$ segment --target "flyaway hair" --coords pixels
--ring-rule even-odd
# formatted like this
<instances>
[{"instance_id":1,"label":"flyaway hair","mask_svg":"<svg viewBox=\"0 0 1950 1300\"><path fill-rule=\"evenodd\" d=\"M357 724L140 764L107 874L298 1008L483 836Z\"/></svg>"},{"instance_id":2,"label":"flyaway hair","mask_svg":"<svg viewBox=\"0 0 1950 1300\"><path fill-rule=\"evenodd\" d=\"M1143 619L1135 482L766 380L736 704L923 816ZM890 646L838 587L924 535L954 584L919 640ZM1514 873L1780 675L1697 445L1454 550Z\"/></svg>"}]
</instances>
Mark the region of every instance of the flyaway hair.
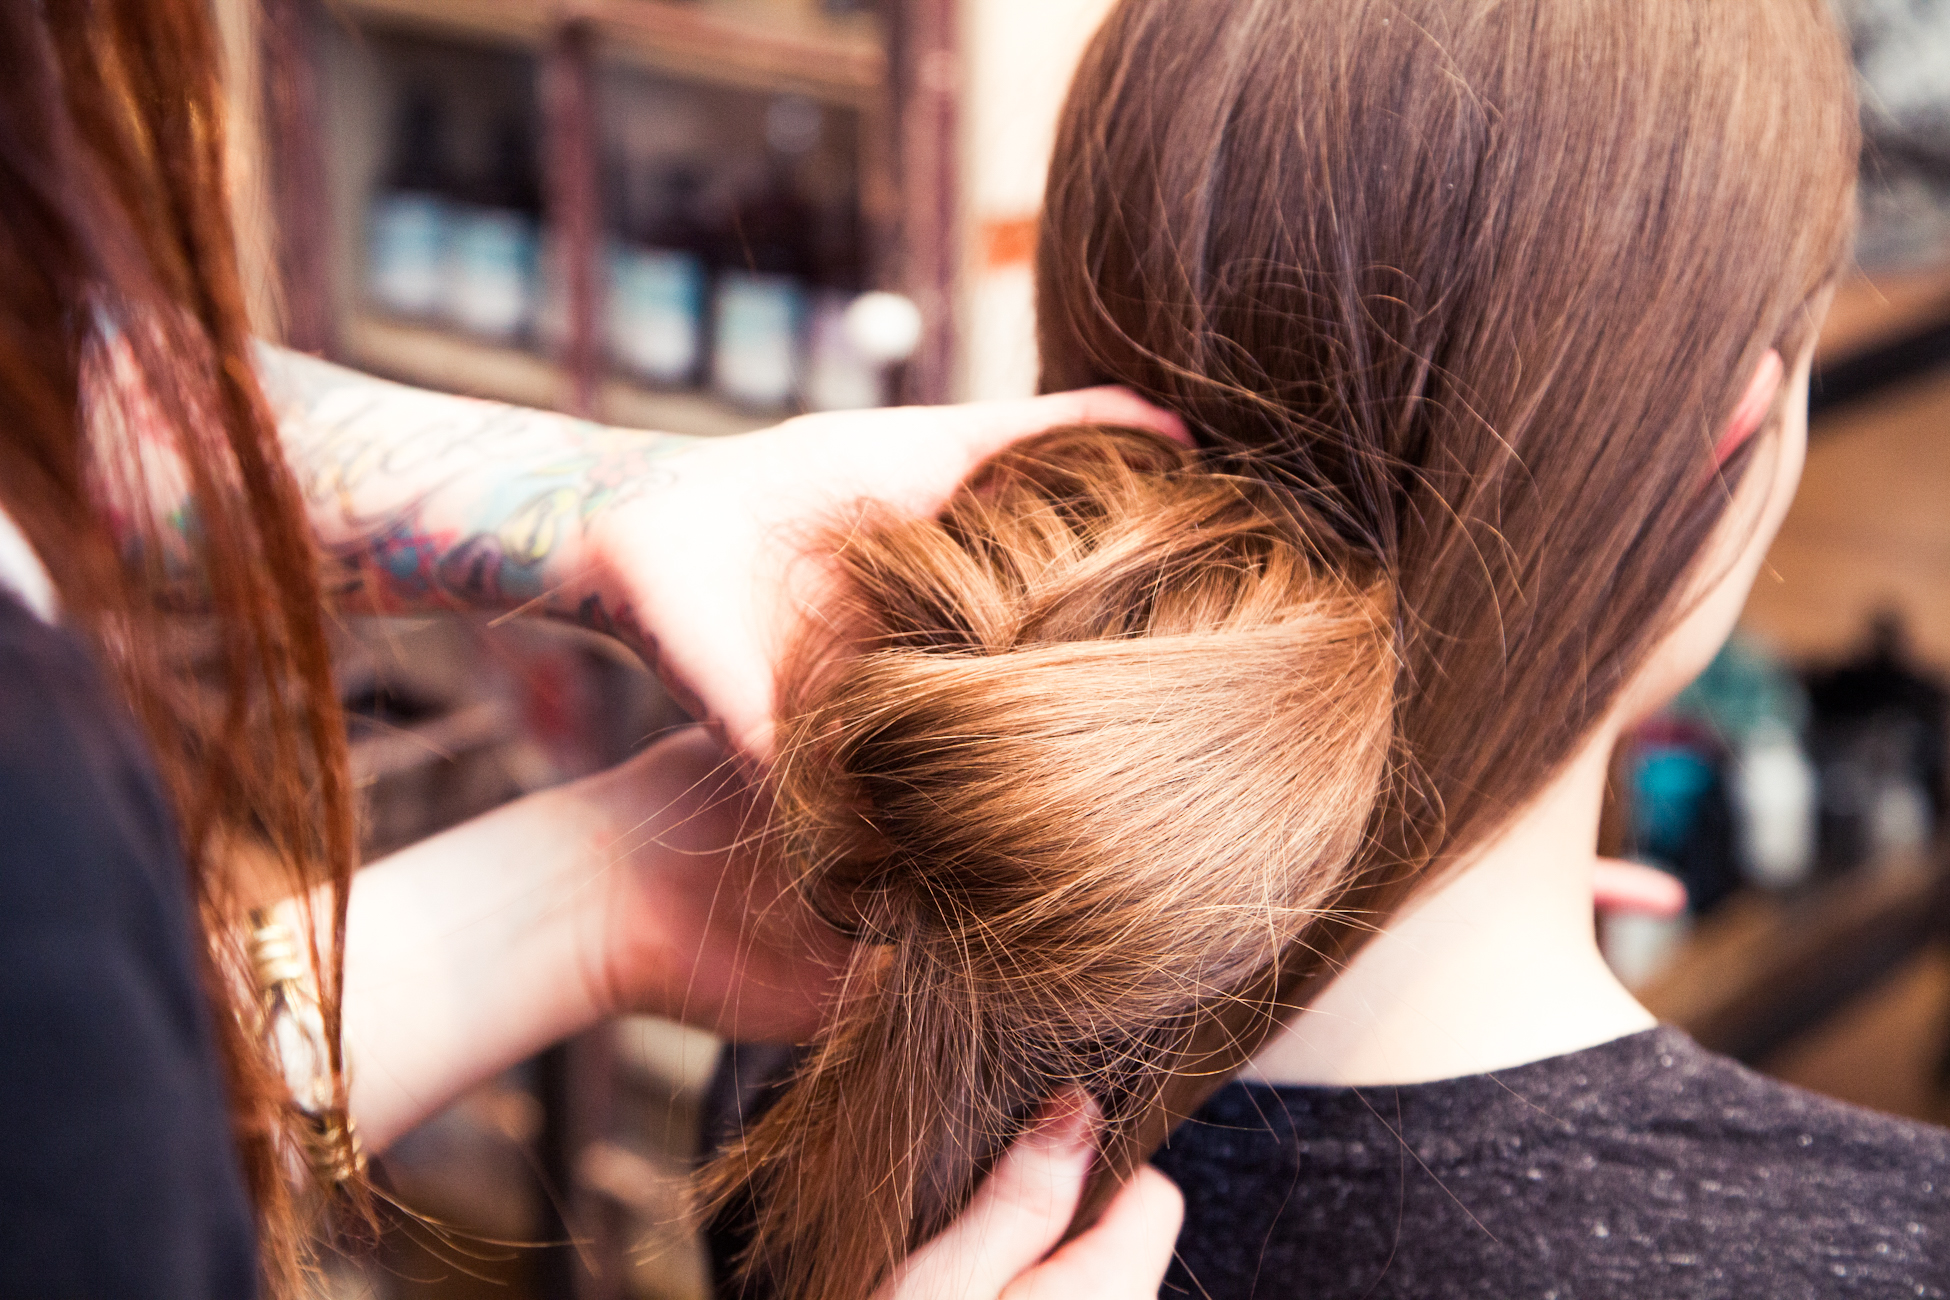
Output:
<instances>
[{"instance_id":1,"label":"flyaway hair","mask_svg":"<svg viewBox=\"0 0 1950 1300\"><path fill-rule=\"evenodd\" d=\"M1080 428L1048 434L989 462L936 520L861 519L836 546L844 577L839 636L790 674L772 794L782 847L818 913L857 939L839 1003L799 1081L717 1171L726 1190L753 1189L763 1208L756 1248L783 1296L844 1296L947 1223L979 1173L1060 1084L1086 1085L1115 1135L1153 1106L1165 1071L1186 1066L1194 1032L1332 906L1379 789L1392 731L1391 603L1384 583L1317 546L1318 526L1259 482L1206 473L1185 450L1149 434ZM859 1224L883 1225L891 1239L865 1237Z\"/></svg>"}]
</instances>

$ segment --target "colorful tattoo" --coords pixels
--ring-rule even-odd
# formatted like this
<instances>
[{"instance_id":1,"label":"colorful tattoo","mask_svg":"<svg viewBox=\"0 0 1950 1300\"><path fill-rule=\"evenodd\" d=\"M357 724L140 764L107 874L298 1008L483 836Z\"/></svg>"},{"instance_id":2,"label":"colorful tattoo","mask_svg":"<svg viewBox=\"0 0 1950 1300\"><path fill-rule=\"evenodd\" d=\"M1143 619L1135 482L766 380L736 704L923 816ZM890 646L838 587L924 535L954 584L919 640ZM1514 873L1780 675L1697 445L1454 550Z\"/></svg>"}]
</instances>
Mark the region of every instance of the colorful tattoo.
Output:
<instances>
[{"instance_id":1,"label":"colorful tattoo","mask_svg":"<svg viewBox=\"0 0 1950 1300\"><path fill-rule=\"evenodd\" d=\"M626 611L594 593L563 565L599 514L677 481L670 460L695 440L674 435L629 432L557 415L430 393L376 379L301 355L264 347L259 368L279 419L290 460L336 570L337 592L369 608L391 611L454 606L503 610L529 606L637 641L641 635Z\"/></svg>"}]
</instances>

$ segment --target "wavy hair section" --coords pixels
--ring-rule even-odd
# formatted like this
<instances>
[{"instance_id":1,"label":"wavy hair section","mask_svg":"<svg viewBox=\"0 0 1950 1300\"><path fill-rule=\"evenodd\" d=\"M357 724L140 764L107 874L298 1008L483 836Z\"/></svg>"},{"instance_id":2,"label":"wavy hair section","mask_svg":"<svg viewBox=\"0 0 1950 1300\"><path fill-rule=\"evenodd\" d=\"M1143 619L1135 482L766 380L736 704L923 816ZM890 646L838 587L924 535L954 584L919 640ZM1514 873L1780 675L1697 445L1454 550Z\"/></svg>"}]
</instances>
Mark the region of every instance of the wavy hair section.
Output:
<instances>
[{"instance_id":1,"label":"wavy hair section","mask_svg":"<svg viewBox=\"0 0 1950 1300\"><path fill-rule=\"evenodd\" d=\"M1319 524L1263 484L1203 471L1184 450L1147 434L1084 427L1051 434L990 461L935 520L866 514L833 538L845 592L831 633L812 637L785 681L772 830L818 913L859 939L825 1027L788 1093L708 1175L719 1196L750 1195L759 1224L749 1264L783 1295L829 1300L868 1294L912 1247L944 1226L1042 1102L1067 1085L1083 1085L1104 1110L1106 1143L1123 1141L1170 1074L1202 1068L1192 1038L1217 1005L1261 996L1253 983L1340 895L1387 766L1395 669L1387 586L1321 548Z\"/></svg>"}]
</instances>

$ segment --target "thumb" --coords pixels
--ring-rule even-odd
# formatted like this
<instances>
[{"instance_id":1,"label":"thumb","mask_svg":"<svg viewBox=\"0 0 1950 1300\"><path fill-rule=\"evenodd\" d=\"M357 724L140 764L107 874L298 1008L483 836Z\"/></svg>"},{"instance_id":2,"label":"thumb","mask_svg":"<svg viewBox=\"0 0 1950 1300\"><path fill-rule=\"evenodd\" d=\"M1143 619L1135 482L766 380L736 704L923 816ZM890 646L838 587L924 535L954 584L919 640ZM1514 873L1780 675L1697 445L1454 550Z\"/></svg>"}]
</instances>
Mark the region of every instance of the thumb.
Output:
<instances>
[{"instance_id":1,"label":"thumb","mask_svg":"<svg viewBox=\"0 0 1950 1300\"><path fill-rule=\"evenodd\" d=\"M1147 1164L1120 1190L1096 1224L1020 1277L1004 1292L1003 1300L1147 1300L1157 1296L1174 1252L1185 1209L1183 1195L1167 1176Z\"/></svg>"},{"instance_id":2,"label":"thumb","mask_svg":"<svg viewBox=\"0 0 1950 1300\"><path fill-rule=\"evenodd\" d=\"M1002 1157L965 1210L948 1229L910 1256L880 1300L995 1300L1017 1276L1038 1263L1062 1238L1081 1198L1093 1155L1094 1103L1078 1089L1055 1097L1043 1110L1041 1121Z\"/></svg>"},{"instance_id":3,"label":"thumb","mask_svg":"<svg viewBox=\"0 0 1950 1300\"><path fill-rule=\"evenodd\" d=\"M1121 387L1103 386L1018 399L1007 399L967 404L940 412L953 420L948 426L959 432L971 467L988 456L1025 437L1067 424L1106 424L1145 429L1190 447L1193 441L1182 419Z\"/></svg>"}]
</instances>

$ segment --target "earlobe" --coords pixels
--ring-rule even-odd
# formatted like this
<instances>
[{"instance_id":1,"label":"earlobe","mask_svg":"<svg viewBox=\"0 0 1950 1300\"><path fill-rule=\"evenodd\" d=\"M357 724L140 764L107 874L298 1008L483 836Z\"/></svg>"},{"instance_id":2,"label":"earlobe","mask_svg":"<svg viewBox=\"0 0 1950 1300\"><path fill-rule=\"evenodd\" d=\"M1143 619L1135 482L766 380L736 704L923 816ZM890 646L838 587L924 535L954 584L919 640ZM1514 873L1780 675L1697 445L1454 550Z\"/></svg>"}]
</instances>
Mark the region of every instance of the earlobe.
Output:
<instances>
[{"instance_id":1,"label":"earlobe","mask_svg":"<svg viewBox=\"0 0 1950 1300\"><path fill-rule=\"evenodd\" d=\"M1723 465L1760 429L1772 407L1785 377L1784 362L1778 351L1771 348L1759 362L1748 387L1729 420L1715 448L1714 461L1716 468Z\"/></svg>"}]
</instances>

